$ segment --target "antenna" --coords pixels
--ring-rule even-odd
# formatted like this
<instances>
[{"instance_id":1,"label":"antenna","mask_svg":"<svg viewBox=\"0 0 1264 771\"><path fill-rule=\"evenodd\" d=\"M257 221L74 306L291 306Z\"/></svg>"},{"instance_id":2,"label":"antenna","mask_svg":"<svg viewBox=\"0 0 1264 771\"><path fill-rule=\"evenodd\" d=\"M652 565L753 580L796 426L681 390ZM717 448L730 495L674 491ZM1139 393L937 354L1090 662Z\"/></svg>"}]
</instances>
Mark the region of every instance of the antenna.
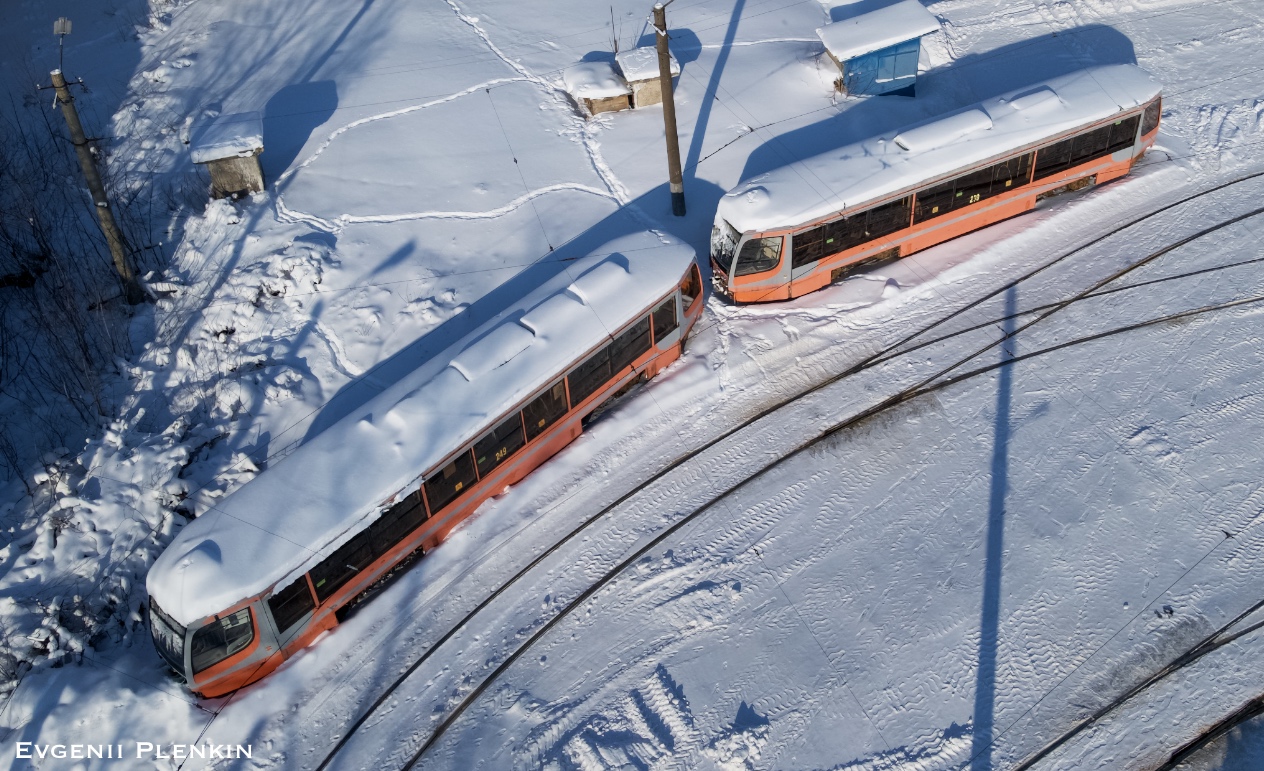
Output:
<instances>
[{"instance_id":1,"label":"antenna","mask_svg":"<svg viewBox=\"0 0 1264 771\"><path fill-rule=\"evenodd\" d=\"M54 34L59 37L59 70L61 70L63 65L64 37L72 32L72 22L66 17L59 17L54 23Z\"/></svg>"}]
</instances>

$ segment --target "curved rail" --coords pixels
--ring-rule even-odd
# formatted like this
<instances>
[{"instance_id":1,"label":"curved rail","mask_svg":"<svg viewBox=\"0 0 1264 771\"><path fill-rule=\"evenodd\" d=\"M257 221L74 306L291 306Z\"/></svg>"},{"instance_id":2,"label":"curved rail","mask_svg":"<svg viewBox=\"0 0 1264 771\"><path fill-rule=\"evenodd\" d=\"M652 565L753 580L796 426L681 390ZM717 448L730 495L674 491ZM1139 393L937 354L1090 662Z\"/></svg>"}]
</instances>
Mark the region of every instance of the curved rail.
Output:
<instances>
[{"instance_id":1,"label":"curved rail","mask_svg":"<svg viewBox=\"0 0 1264 771\"><path fill-rule=\"evenodd\" d=\"M724 491L707 503L686 515L620 562L539 628L476 687L470 691L439 725L420 749L402 768L412 769L427 750L438 742L446 732L479 697L482 693L551 629L636 561L725 498L742 489L777 466L811 448L825 439L903 403L1017 362L1055 352L1070 347L1155 325L1240 306L1264 302L1264 294L1170 314L1064 342L1053 346L1022 354L939 380L974 358L1073 303L1096 295L1089 289L1081 295L1056 304L1048 312L917 384L905 389L817 434L791 451ZM1094 289L1186 243L1249 217L1264 213L1262 208L1213 226L1154 253L1145 259L1094 285Z\"/></svg>"},{"instance_id":2,"label":"curved rail","mask_svg":"<svg viewBox=\"0 0 1264 771\"><path fill-rule=\"evenodd\" d=\"M772 414L844 379L930 345L997 323L996 319L911 345L915 341L952 320L1091 247L1174 208L1232 186L1264 176L1263 171L1239 177L1197 192L1126 222L1074 248L911 333L843 370L796 394L776 402L694 449L682 454L595 514L581 521L570 531L484 598L399 675L351 725L317 767L315 771L324 771L355 734L414 672L494 601L503 595L542 562L581 534L590 526L635 496L641 488L658 480L712 448ZM1138 262L1126 267L1067 299L1026 310L1016 315L1028 315L1037 311L1041 316L1010 333L1017 334L1069 305L1096 296L1155 283L1149 282L1102 292L1102 287L1186 243L1264 211L1257 210L1206 229L1149 255ZM454 709L405 768L411 768L484 689L515 659L510 659ZM932 380L952 371L1006 340L1008 336L997 340L935 375ZM914 397L897 395L898 401L879 405L883 410ZM569 611L564 609L542 628L548 628ZM534 636L518 652L525 650L538 637ZM589 590L579 600L592 595ZM831 432L843 429L837 425Z\"/></svg>"}]
</instances>

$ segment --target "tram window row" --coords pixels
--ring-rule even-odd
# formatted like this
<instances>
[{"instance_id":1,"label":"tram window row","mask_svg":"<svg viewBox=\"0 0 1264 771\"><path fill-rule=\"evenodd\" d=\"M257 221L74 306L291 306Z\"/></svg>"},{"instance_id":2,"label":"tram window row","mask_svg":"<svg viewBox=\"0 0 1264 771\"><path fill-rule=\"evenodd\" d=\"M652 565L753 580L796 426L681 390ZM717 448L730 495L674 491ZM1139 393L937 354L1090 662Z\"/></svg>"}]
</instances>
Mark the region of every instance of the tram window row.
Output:
<instances>
[{"instance_id":1,"label":"tram window row","mask_svg":"<svg viewBox=\"0 0 1264 771\"><path fill-rule=\"evenodd\" d=\"M309 571L314 598L303 578L268 598L269 606L282 633L405 539L433 515L444 511L482 478L501 465L652 348L655 340L663 339L679 327L674 295L651 311L526 404L521 411L508 417L423 483L424 500L420 489L407 497ZM687 281L685 303L691 302L688 292L693 285Z\"/></svg>"},{"instance_id":2,"label":"tram window row","mask_svg":"<svg viewBox=\"0 0 1264 771\"><path fill-rule=\"evenodd\" d=\"M1129 147L1135 142L1140 116L1132 116L1109 125L1090 130L1048 146L963 175L917 193L915 198L907 197L796 233L793 238L792 267L797 268L814 263L826 257L981 201ZM755 251L764 248L764 241L777 241L775 254L780 254L780 237L748 240L739 256L737 275L759 272ZM1152 118L1148 108L1145 119L1157 125L1159 104L1155 101Z\"/></svg>"},{"instance_id":3,"label":"tram window row","mask_svg":"<svg viewBox=\"0 0 1264 771\"><path fill-rule=\"evenodd\" d=\"M862 244L874 239L891 234L909 226L911 196L866 210L794 235L792 259L793 268L813 263L824 257Z\"/></svg>"}]
</instances>

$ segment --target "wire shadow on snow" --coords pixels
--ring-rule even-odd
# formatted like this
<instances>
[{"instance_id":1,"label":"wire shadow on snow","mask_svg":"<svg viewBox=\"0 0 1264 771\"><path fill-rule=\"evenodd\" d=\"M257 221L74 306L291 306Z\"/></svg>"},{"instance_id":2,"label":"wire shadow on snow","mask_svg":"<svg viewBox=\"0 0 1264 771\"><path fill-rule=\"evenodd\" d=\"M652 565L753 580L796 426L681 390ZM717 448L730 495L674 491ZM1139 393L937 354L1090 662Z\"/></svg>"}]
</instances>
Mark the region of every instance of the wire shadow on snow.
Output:
<instances>
[{"instance_id":1,"label":"wire shadow on snow","mask_svg":"<svg viewBox=\"0 0 1264 771\"><path fill-rule=\"evenodd\" d=\"M714 102L716 101L720 80L728 60L746 0L737 0L734 6L722 45L699 105L699 113L694 125L685 159L683 172L687 199L689 185L696 180L695 171L701 156L702 147ZM672 32L683 43L687 35L692 35L693 40L697 40L697 34L682 28Z\"/></svg>"},{"instance_id":2,"label":"wire shadow on snow","mask_svg":"<svg viewBox=\"0 0 1264 771\"><path fill-rule=\"evenodd\" d=\"M1134 47L1128 37L1112 27L1094 24L1040 36L964 57L918 75L917 99L889 99L877 96L844 99L841 103L842 111L823 120L784 133L758 147L749 156L740 178L745 180L782 166L959 109L984 99L1092 66L1136 63ZM709 88L703 110L714 96Z\"/></svg>"},{"instance_id":3,"label":"wire shadow on snow","mask_svg":"<svg viewBox=\"0 0 1264 771\"><path fill-rule=\"evenodd\" d=\"M326 402L309 426L303 438L304 443L355 410L405 376L435 360L430 366L446 365L435 357L516 302L553 278L577 260L600 251L605 244L620 237L653 228L670 234L698 250L700 263L706 263L705 235L700 243L698 235L704 225L709 228L711 214L682 218L671 217L668 187L664 184L647 192L548 253L397 353L373 366L368 372L348 384ZM698 180L686 188L691 201L706 201L711 213L723 191L710 182ZM426 257L423 252L414 256L411 250L405 256L424 268Z\"/></svg>"},{"instance_id":4,"label":"wire shadow on snow","mask_svg":"<svg viewBox=\"0 0 1264 771\"><path fill-rule=\"evenodd\" d=\"M1008 466L1011 429L1011 412L1013 363L999 368L991 464L980 629L976 674L970 771L992 771L992 745L994 726L999 624L1001 605L1002 564L1004 553L1005 502L1008 489ZM1005 316L1003 331L1006 336L1012 335L1016 326L1017 289L1012 287L1005 293ZM1013 341L1007 340L1001 347L1001 361L1006 362L1014 358Z\"/></svg>"},{"instance_id":5,"label":"wire shadow on snow","mask_svg":"<svg viewBox=\"0 0 1264 771\"><path fill-rule=\"evenodd\" d=\"M338 106L337 84L330 79L312 82L302 82L286 85L273 94L264 107L263 115L265 150L259 157L266 179L276 179L292 165L315 129L327 122L334 114Z\"/></svg>"}]
</instances>

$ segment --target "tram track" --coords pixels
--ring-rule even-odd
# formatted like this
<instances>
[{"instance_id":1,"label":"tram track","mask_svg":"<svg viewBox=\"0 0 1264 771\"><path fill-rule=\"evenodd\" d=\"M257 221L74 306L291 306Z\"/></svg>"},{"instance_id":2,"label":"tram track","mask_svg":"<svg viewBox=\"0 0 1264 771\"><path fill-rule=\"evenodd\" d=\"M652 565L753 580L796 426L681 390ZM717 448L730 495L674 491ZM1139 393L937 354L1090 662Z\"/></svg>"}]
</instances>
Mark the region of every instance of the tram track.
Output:
<instances>
[{"instance_id":1,"label":"tram track","mask_svg":"<svg viewBox=\"0 0 1264 771\"><path fill-rule=\"evenodd\" d=\"M955 373L981 355L1071 305L1103 295L1256 262L1254 259L1105 290L1107 285L1190 242L1264 212L1263 207L1212 225L1151 253L1065 299L919 341L944 325L1081 252L1170 210L1229 187L1263 176L1259 171L1213 186L1130 220L1078 246L903 337L833 375L762 410L660 468L641 483L577 525L484 598L410 664L348 728L316 768L322 771L411 675L494 602L578 536L641 493L647 487L770 416L834 384L928 346L994 326L1012 317L1037 316L928 377L833 425L737 482L677 521L602 576L537 629L455 706L402 768L413 768L423 756L491 685L540 638L637 559L721 501L776 466L833 435L907 401L991 371L1000 366L1116 334L1264 300L1263 295L1167 315L1015 356L1005 362Z\"/></svg>"},{"instance_id":2,"label":"tram track","mask_svg":"<svg viewBox=\"0 0 1264 771\"><path fill-rule=\"evenodd\" d=\"M1155 771L1173 771L1196 753L1240 725L1264 713L1264 694L1250 700L1174 752L1166 762Z\"/></svg>"},{"instance_id":3,"label":"tram track","mask_svg":"<svg viewBox=\"0 0 1264 771\"><path fill-rule=\"evenodd\" d=\"M918 386L896 394L815 436L796 450L780 458L738 484L724 491L710 502L679 519L653 539L627 557L552 617L511 654L452 710L419 751L401 769L405 771L414 768L426 751L437 743L462 714L503 674L546 634L632 565L684 527L694 522L724 499L740 491L782 463L799 455L827 439L897 406L1000 368L1075 346L1155 325L1174 322L1221 310L1253 304L1264 304L1264 294L1161 316L1065 342L961 373L943 381Z\"/></svg>"},{"instance_id":4,"label":"tram track","mask_svg":"<svg viewBox=\"0 0 1264 771\"><path fill-rule=\"evenodd\" d=\"M1172 675L1184 669L1207 655L1264 627L1264 619L1230 633L1234 627L1264 607L1264 600L1260 600L1202 639L1163 667L1101 707L1015 766L1013 771L1027 771L1131 700ZM1253 717L1257 712L1243 716L1244 708L1217 723L1202 734L1176 751L1160 770L1174 768L1200 748L1229 730L1235 725ZM1264 703L1264 695L1253 701Z\"/></svg>"}]
</instances>

